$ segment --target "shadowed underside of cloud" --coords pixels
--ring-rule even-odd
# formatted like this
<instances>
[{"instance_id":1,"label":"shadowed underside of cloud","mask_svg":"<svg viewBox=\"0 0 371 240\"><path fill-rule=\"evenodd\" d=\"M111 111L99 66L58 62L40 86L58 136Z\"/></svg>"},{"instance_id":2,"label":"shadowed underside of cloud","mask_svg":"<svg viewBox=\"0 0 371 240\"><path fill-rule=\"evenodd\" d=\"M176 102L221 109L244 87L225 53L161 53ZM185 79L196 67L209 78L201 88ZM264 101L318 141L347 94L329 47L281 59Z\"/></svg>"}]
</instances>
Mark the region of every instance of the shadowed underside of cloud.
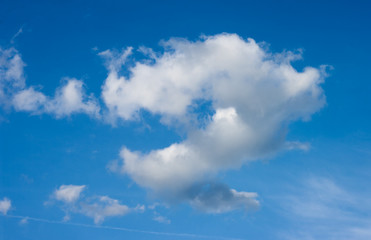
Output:
<instances>
[{"instance_id":1,"label":"shadowed underside of cloud","mask_svg":"<svg viewBox=\"0 0 371 240\"><path fill-rule=\"evenodd\" d=\"M162 149L153 150L148 153L132 151L125 147L121 151L122 165L116 165L110 169L129 175L137 183L165 199L186 201L196 208L206 212L224 212L240 208L257 207L256 193L240 192L212 182L219 172L240 167L247 162L270 156L279 150L296 148L308 149L307 145L296 142L286 142L285 137L290 123L299 120L307 120L326 103L321 85L326 75L322 68L305 67L303 71L297 71L290 62L301 57L290 52L273 54L264 49L252 39L245 40L234 34L220 34L215 36L205 37L198 41L192 42L182 39L171 39L163 43L164 49L163 53L154 53L150 48L143 52L149 53L147 61L136 62L127 68L129 76L119 74L132 49L119 53L108 50L100 53L107 61L108 76L103 86L102 98L108 109L108 119L114 123L117 119L130 120L136 119L142 109L161 116L162 122L171 126L186 126L187 138ZM194 111L199 102L210 102L212 110L203 125L198 123L198 113ZM201 184L206 181L213 184Z\"/></svg>"},{"instance_id":2,"label":"shadowed underside of cloud","mask_svg":"<svg viewBox=\"0 0 371 240\"><path fill-rule=\"evenodd\" d=\"M258 208L259 204L256 193L243 192L239 192L233 189L230 189L227 185L213 182L211 183L203 184L199 184L194 186L190 189L185 192L184 199L187 199L191 206L201 211L209 213L222 213L232 211L238 209L242 209L249 210Z\"/></svg>"}]
</instances>

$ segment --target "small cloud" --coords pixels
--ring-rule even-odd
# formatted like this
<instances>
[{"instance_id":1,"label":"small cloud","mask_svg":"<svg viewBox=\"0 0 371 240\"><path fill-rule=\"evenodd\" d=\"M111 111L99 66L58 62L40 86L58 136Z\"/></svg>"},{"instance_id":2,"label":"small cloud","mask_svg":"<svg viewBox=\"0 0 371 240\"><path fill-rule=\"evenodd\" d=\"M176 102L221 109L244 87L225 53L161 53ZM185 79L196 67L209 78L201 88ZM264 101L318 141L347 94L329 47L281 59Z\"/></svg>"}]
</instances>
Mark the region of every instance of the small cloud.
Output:
<instances>
[{"instance_id":1,"label":"small cloud","mask_svg":"<svg viewBox=\"0 0 371 240\"><path fill-rule=\"evenodd\" d=\"M68 222L71 218L69 213L67 212L65 216L63 218L63 222Z\"/></svg>"},{"instance_id":2,"label":"small cloud","mask_svg":"<svg viewBox=\"0 0 371 240\"><path fill-rule=\"evenodd\" d=\"M116 173L120 173L122 168L118 160L114 160L110 161L106 166L106 168L109 172Z\"/></svg>"},{"instance_id":3,"label":"small cloud","mask_svg":"<svg viewBox=\"0 0 371 240\"><path fill-rule=\"evenodd\" d=\"M154 210L155 209L162 204L159 203L157 202L153 204L149 206L148 205L148 209Z\"/></svg>"},{"instance_id":4,"label":"small cloud","mask_svg":"<svg viewBox=\"0 0 371 240\"><path fill-rule=\"evenodd\" d=\"M91 197L81 196L82 191L87 187L84 185L62 185L57 189L56 189L51 197L65 204L60 206L65 213L63 220L63 222L68 222L71 218L71 213L81 214L94 219L94 224L99 224L103 222L107 217L122 216L127 214L131 212L145 212L145 206L139 204L135 207L132 208L124 204L121 204L119 200L111 198L107 196L93 196ZM53 204L53 201L47 201L44 205Z\"/></svg>"},{"instance_id":5,"label":"small cloud","mask_svg":"<svg viewBox=\"0 0 371 240\"><path fill-rule=\"evenodd\" d=\"M135 210L139 212L144 212L146 207L143 205L138 204L134 209Z\"/></svg>"},{"instance_id":6,"label":"small cloud","mask_svg":"<svg viewBox=\"0 0 371 240\"><path fill-rule=\"evenodd\" d=\"M80 80L73 78L64 78L61 86L57 88L53 97L46 96L43 92L39 91L36 86L27 86L25 79L24 68L25 64L17 50L13 48L3 49L0 46L0 106L8 109L12 108L16 111L28 112L33 115L46 114L50 114L58 118L67 117L77 113L83 113L98 119L100 118L100 108L99 101L91 94L86 93L84 83ZM15 36L22 32L22 28Z\"/></svg>"},{"instance_id":7,"label":"small cloud","mask_svg":"<svg viewBox=\"0 0 371 240\"><path fill-rule=\"evenodd\" d=\"M163 216L156 216L152 219L155 221L160 222L158 223L170 224L171 222L172 221L167 218Z\"/></svg>"},{"instance_id":8,"label":"small cloud","mask_svg":"<svg viewBox=\"0 0 371 240\"><path fill-rule=\"evenodd\" d=\"M15 39L22 33L23 33L23 26L21 26L21 27L13 37L11 38L10 43L12 43L13 44Z\"/></svg>"},{"instance_id":9,"label":"small cloud","mask_svg":"<svg viewBox=\"0 0 371 240\"><path fill-rule=\"evenodd\" d=\"M115 199L113 199L107 196L100 196L89 202L81 202L80 204L81 208L78 211L83 214L94 219L94 223L97 224L102 223L106 217L117 216L121 216L125 215L131 211L131 209L127 206L119 203L119 201Z\"/></svg>"},{"instance_id":10,"label":"small cloud","mask_svg":"<svg viewBox=\"0 0 371 240\"><path fill-rule=\"evenodd\" d=\"M290 150L294 150L296 149L304 151L309 151L311 147L310 143L306 142L292 141L289 141L285 142L285 149Z\"/></svg>"},{"instance_id":11,"label":"small cloud","mask_svg":"<svg viewBox=\"0 0 371 240\"><path fill-rule=\"evenodd\" d=\"M55 199L62 201L66 203L72 203L79 199L81 192L84 190L85 186L86 185L62 185L58 188L60 189L55 190L54 195Z\"/></svg>"},{"instance_id":12,"label":"small cloud","mask_svg":"<svg viewBox=\"0 0 371 240\"><path fill-rule=\"evenodd\" d=\"M29 224L28 223L28 217L25 217L21 219L19 223L21 225Z\"/></svg>"},{"instance_id":13,"label":"small cloud","mask_svg":"<svg viewBox=\"0 0 371 240\"><path fill-rule=\"evenodd\" d=\"M6 215L9 210L10 210L11 206L11 200L7 199L9 198L4 197L3 200L0 200L0 213L3 213L1 214Z\"/></svg>"}]
</instances>

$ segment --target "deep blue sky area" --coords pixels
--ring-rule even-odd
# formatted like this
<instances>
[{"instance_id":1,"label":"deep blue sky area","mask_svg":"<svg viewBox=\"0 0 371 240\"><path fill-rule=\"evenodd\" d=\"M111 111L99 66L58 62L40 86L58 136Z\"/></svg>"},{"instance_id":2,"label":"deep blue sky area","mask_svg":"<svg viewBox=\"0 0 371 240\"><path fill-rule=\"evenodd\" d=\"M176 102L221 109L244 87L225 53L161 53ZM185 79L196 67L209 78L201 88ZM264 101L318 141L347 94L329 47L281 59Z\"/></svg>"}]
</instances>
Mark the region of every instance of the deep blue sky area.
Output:
<instances>
[{"instance_id":1,"label":"deep blue sky area","mask_svg":"<svg viewBox=\"0 0 371 240\"><path fill-rule=\"evenodd\" d=\"M20 56L25 65L22 73L26 82L26 88L30 86L50 97L70 78L83 81L87 95L92 94L100 108L100 118L79 112L59 116L53 112L23 111L12 105L13 90L9 90L9 97L0 98L0 200L0 239L93 239L250 239L269 240L344 239L365 240L371 238L371 191L368 185L371 179L371 46L371 1L141 1L33 1L1 0L0 8L0 88L6 88L9 83L4 74L7 68L4 51L10 49ZM259 207L219 212L204 211L187 200L168 201L169 196L150 183L146 184L137 179L142 175L119 174L111 169L113 163L121 164L120 150L124 146L145 156L151 151L188 140L187 127L166 123L160 114L148 109L139 109L139 117L133 120L121 119L114 123L104 120L108 110L103 99L102 89L109 70L105 61L98 53L106 50L119 51L131 46L133 50L128 66L135 61L146 62L145 57L137 51L141 47L151 48L160 55L168 50L162 47L163 42L175 38L185 38L191 42L204 41L202 36L224 34L237 34L244 41L252 37L266 52L274 54L286 51L301 52L302 59L290 62L298 72L303 72L309 66L320 69L322 65L327 65L323 83L317 83L322 89L326 102L305 120L283 121L285 126L281 147L232 168L221 168L211 174L216 182L240 191L258 193ZM130 208L128 213L112 214L99 207L101 196L106 196ZM76 201L57 197L62 185L84 186ZM198 108L202 116L215 113L207 104ZM5 211L1 203L5 199L11 200L11 206ZM298 149L284 147L287 142L294 142ZM105 215L104 221L96 220L97 214ZM121 69L130 78L129 67ZM270 99L269 93L263 92L263 99ZM311 102L304 102L300 109L305 109ZM224 196L219 195L211 201L217 201ZM90 209L83 204L92 204Z\"/></svg>"}]
</instances>

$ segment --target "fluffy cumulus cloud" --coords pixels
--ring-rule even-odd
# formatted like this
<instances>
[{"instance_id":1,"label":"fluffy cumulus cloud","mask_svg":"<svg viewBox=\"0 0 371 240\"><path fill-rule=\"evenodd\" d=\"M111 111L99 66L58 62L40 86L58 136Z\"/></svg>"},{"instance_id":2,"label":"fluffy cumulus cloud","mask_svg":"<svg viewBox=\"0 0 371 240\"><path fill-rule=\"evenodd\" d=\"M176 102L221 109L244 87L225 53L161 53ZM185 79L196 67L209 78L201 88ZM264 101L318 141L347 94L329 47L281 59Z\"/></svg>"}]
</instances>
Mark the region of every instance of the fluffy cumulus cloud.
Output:
<instances>
[{"instance_id":1,"label":"fluffy cumulus cloud","mask_svg":"<svg viewBox=\"0 0 371 240\"><path fill-rule=\"evenodd\" d=\"M301 57L290 52L274 54L263 48L252 39L245 40L234 34L218 34L193 42L182 39L171 39L163 43L165 50L161 53L154 53L150 48L143 52L150 53L147 60L127 64L127 74L121 74L122 67L131 51L131 47L120 54L109 51L101 53L106 57L109 73L103 87L102 98L109 111L110 121L135 119L142 110L161 116L163 123L173 126L185 125L187 130L187 136L183 141L174 143L162 149L156 149L146 153L131 150L125 147L121 150L122 166L118 170L128 175L140 185L165 198L177 196L181 199L185 200L197 208L207 212L224 212L240 208L257 207L256 193L239 192L223 185L207 183L221 171L238 168L250 161L270 156L281 149L303 148L308 149L307 145L299 142L286 142L285 137L290 123L299 120L307 120L325 104L325 98L321 85L325 76L323 68L306 67L299 72L291 65L292 61ZM200 103L206 103L211 106L206 117L199 114Z\"/></svg>"},{"instance_id":2,"label":"fluffy cumulus cloud","mask_svg":"<svg viewBox=\"0 0 371 240\"><path fill-rule=\"evenodd\" d=\"M128 206L120 204L119 201L108 197L109 196L100 196L93 199L95 200L91 200L88 202L82 202L80 212L85 215L93 218L95 223L97 224L103 222L103 221L106 217L115 216L120 216L125 215L131 211L131 210Z\"/></svg>"},{"instance_id":3,"label":"fluffy cumulus cloud","mask_svg":"<svg viewBox=\"0 0 371 240\"><path fill-rule=\"evenodd\" d=\"M219 172L236 169L249 162L271 156L279 150L301 149L308 150L310 145L296 141L285 141L289 124L294 121L307 120L325 104L325 96L320 85L324 81L325 73L323 68L306 67L300 70L295 69L291 62L301 58L300 54L289 52L275 54L270 52L252 39L244 39L235 34L220 34L213 36L204 36L198 41L175 38L162 42L163 51L159 53L143 46L139 49L145 56L143 60L137 61L130 57L134 49L130 47L121 52L107 50L98 54L106 60L108 75L102 86L101 100L104 105L104 119L115 125L118 121L136 120L143 110L161 117L161 122L175 128L179 127L186 131L184 139L161 149L155 149L145 153L132 150L124 146L120 153L122 164L111 164L109 169L129 175L135 182L167 200L187 202L196 208L206 212L219 213L242 208L248 209L258 207L257 194L235 190L215 180ZM69 116L75 113L83 113L99 118L101 112L98 100L85 92L83 82L73 78L65 79L63 85L56 90L54 97L47 96L32 86L26 87L23 71L24 64L18 52L14 49L0 49L0 98L2 107L38 114L47 113L59 118ZM88 211L81 211L99 221L110 211L107 205L114 205L114 201L98 197L95 203L89 205L100 214L92 214ZM74 198L62 198L58 200L75 202ZM83 188L77 190L77 200ZM127 212L122 208L118 208L120 213Z\"/></svg>"},{"instance_id":4,"label":"fluffy cumulus cloud","mask_svg":"<svg viewBox=\"0 0 371 240\"><path fill-rule=\"evenodd\" d=\"M27 87L25 81L24 73L23 69L25 64L22 60L20 54L13 48L4 50L0 48L0 105L4 108L10 109L12 107L17 111L22 111L29 112L32 114L39 114L46 113L51 114L58 118L69 116L75 113L84 113L94 117L99 117L100 108L98 102L93 95L86 95L84 88L84 83L80 80L69 78L64 79L64 83L56 91L54 97L50 97L35 89L35 87Z\"/></svg>"},{"instance_id":5,"label":"fluffy cumulus cloud","mask_svg":"<svg viewBox=\"0 0 371 240\"><path fill-rule=\"evenodd\" d=\"M4 197L1 201L0 199L0 213L1 213L5 215L7 214L7 213L11 207L11 200L7 199L9 198Z\"/></svg>"},{"instance_id":6,"label":"fluffy cumulus cloud","mask_svg":"<svg viewBox=\"0 0 371 240\"><path fill-rule=\"evenodd\" d=\"M84 185L62 185L57 189L56 189L53 195L57 200L62 201L67 203L71 203L74 202L79 199L81 192L83 191L86 186Z\"/></svg>"},{"instance_id":7,"label":"fluffy cumulus cloud","mask_svg":"<svg viewBox=\"0 0 371 240\"><path fill-rule=\"evenodd\" d=\"M68 78L64 80L64 84L56 90L54 97L49 97L31 87L16 92L12 97L12 105L16 111L25 111L34 114L39 114L46 113L51 114L58 118L69 116L75 113L84 113L94 117L99 117L100 108L96 99L91 95L87 96L84 89L83 81L72 78Z\"/></svg>"},{"instance_id":8,"label":"fluffy cumulus cloud","mask_svg":"<svg viewBox=\"0 0 371 240\"><path fill-rule=\"evenodd\" d=\"M106 217L121 216L125 215L131 212L140 212L144 211L144 206L139 205L135 207L131 208L126 205L122 204L117 200L111 198L107 196L91 196L87 197L82 195L82 193L86 187L85 185L62 185L57 189L56 189L52 195L52 199L54 199L61 203L62 203L61 207L66 213L64 220L68 222L71 213L82 214L93 219L96 224L102 223Z\"/></svg>"}]
</instances>

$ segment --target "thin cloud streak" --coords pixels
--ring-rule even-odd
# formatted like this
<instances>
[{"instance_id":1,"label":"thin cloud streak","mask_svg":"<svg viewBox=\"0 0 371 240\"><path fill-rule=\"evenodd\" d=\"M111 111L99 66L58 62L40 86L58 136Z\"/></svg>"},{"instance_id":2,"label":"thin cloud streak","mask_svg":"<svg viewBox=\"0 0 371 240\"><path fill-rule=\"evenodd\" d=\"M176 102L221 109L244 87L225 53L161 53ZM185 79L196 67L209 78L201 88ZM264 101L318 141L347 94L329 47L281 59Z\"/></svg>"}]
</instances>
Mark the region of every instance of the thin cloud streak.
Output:
<instances>
[{"instance_id":1,"label":"thin cloud streak","mask_svg":"<svg viewBox=\"0 0 371 240\"><path fill-rule=\"evenodd\" d=\"M126 228L120 227L107 226L97 225L84 224L80 223L75 223L60 221L51 220L47 219L37 218L25 216L15 215L4 215L3 217L18 219L23 219L27 218L28 221L40 222L44 223L57 224L75 226L83 227L87 228L104 229L121 231L130 232L142 233L146 234L157 235L171 236L178 237L190 238L203 239L210 239L231 240L243 240L245 239L238 238L222 237L216 236L198 235L196 234L182 233L160 232L143 230Z\"/></svg>"}]
</instances>

